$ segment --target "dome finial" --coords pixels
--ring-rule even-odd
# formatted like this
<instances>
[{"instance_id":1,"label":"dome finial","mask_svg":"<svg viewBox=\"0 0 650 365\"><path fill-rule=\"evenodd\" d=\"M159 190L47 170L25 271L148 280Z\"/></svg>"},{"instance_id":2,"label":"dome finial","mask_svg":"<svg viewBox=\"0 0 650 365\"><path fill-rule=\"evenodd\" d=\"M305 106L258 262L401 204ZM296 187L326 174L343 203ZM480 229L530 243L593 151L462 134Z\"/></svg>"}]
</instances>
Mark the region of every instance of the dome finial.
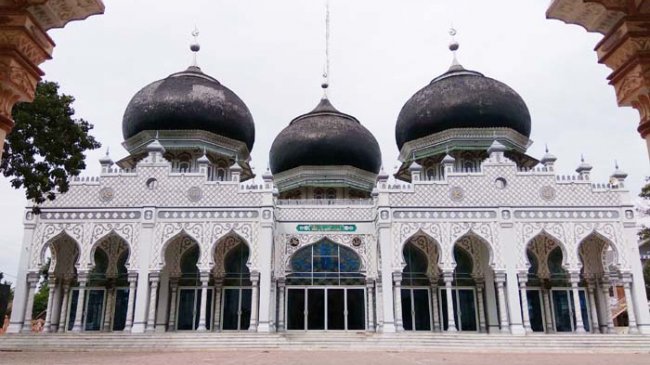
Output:
<instances>
[{"instance_id":1,"label":"dome finial","mask_svg":"<svg viewBox=\"0 0 650 365\"><path fill-rule=\"evenodd\" d=\"M330 43L330 0L325 0L325 59L323 72L322 76L323 80L321 84L321 88L323 89L323 99L327 99L327 90L329 86L330 64L330 57L329 53Z\"/></svg>"},{"instance_id":2,"label":"dome finial","mask_svg":"<svg viewBox=\"0 0 650 365\"><path fill-rule=\"evenodd\" d=\"M198 37L200 33L199 32L197 27L195 26L194 30L191 33L194 39L194 42L190 45L190 49L193 53L193 61L192 66L194 67L198 67L197 58L197 54L200 50L200 45L198 42Z\"/></svg>"},{"instance_id":3,"label":"dome finial","mask_svg":"<svg viewBox=\"0 0 650 365\"><path fill-rule=\"evenodd\" d=\"M459 44L456 40L455 37L457 33L456 29L452 26L449 31L449 35L451 36L451 41L449 45L449 50L452 51L453 57L452 66L451 64L450 70L463 69L463 68L460 64L457 59L457 51L459 48Z\"/></svg>"}]
</instances>

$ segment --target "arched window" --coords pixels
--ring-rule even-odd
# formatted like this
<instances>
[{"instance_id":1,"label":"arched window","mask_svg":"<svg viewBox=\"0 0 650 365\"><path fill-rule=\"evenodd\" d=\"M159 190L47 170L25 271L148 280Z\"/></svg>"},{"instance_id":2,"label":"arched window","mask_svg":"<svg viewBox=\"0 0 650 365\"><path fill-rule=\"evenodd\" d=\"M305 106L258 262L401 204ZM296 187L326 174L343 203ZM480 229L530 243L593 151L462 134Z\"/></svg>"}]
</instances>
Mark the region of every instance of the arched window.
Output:
<instances>
[{"instance_id":1,"label":"arched window","mask_svg":"<svg viewBox=\"0 0 650 365\"><path fill-rule=\"evenodd\" d=\"M326 199L331 200L337 199L336 198L337 194L335 189L331 188L328 188L326 194Z\"/></svg>"},{"instance_id":2,"label":"arched window","mask_svg":"<svg viewBox=\"0 0 650 365\"><path fill-rule=\"evenodd\" d=\"M317 243L301 249L296 252L291 259L290 266L293 272L288 277L292 284L313 285L359 285L364 283L363 276L360 272L361 266L361 261L358 255L351 249L326 240Z\"/></svg>"},{"instance_id":3,"label":"arched window","mask_svg":"<svg viewBox=\"0 0 650 365\"><path fill-rule=\"evenodd\" d=\"M191 248L184 252L181 258L180 263L181 274L182 278L189 278L194 279L198 278L198 268L196 265L198 261L199 255L199 249L198 245L194 244Z\"/></svg>"},{"instance_id":4,"label":"arched window","mask_svg":"<svg viewBox=\"0 0 650 365\"><path fill-rule=\"evenodd\" d=\"M553 284L559 286L564 285L567 278L567 274L565 270L562 265L563 258L563 254L562 250L559 246L550 251L548 258L548 266L551 276L551 280L555 283Z\"/></svg>"},{"instance_id":5,"label":"arched window","mask_svg":"<svg viewBox=\"0 0 650 365\"><path fill-rule=\"evenodd\" d=\"M426 274L428 270L428 260L425 253L410 242L404 246L403 253L406 265L403 270L402 282L404 286L427 285L429 284L429 279Z\"/></svg>"},{"instance_id":6,"label":"arched window","mask_svg":"<svg viewBox=\"0 0 650 365\"><path fill-rule=\"evenodd\" d=\"M324 193L323 189L319 188L316 188L313 193L314 200L315 199L324 199Z\"/></svg>"}]
</instances>

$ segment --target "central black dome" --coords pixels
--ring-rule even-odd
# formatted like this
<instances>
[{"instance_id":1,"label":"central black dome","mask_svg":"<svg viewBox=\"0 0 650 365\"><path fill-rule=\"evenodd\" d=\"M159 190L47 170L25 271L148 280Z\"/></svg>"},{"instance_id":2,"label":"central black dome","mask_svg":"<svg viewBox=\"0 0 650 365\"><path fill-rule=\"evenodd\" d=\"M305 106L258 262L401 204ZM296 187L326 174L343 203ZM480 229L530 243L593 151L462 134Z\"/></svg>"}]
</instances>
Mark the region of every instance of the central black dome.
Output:
<instances>
[{"instance_id":1,"label":"central black dome","mask_svg":"<svg viewBox=\"0 0 650 365\"><path fill-rule=\"evenodd\" d=\"M215 79L205 74L197 66L192 66L185 71L173 74L164 79L151 83L135 94L126 109L123 119L123 135L126 140L144 130L201 130L210 132L245 143L249 151L252 150L255 138L255 130L253 118L248 108L238 96Z\"/></svg>"},{"instance_id":2,"label":"central black dome","mask_svg":"<svg viewBox=\"0 0 650 365\"><path fill-rule=\"evenodd\" d=\"M449 71L433 80L430 84L418 91L404 106L400 112L396 126L396 140L399 150L407 142L453 128L510 128L529 138L531 130L531 119L527 106L523 100L512 88L501 82L485 76L478 72L466 70L456 63Z\"/></svg>"},{"instance_id":3,"label":"central black dome","mask_svg":"<svg viewBox=\"0 0 650 365\"><path fill-rule=\"evenodd\" d=\"M312 111L296 118L277 136L272 145L270 153L270 169L275 174L302 166L351 166L374 173L378 173L381 165L381 154L379 146L373 135L352 116L339 112L330 102L327 98L323 98L316 108Z\"/></svg>"}]
</instances>

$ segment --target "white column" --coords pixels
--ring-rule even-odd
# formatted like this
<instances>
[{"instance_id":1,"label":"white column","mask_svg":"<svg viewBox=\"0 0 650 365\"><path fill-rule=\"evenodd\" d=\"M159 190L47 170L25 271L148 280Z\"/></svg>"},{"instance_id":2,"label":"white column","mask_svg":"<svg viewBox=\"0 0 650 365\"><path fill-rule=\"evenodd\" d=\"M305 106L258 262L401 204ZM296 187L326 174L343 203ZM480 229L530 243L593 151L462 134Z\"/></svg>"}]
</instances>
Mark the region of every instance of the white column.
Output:
<instances>
[{"instance_id":1,"label":"white column","mask_svg":"<svg viewBox=\"0 0 650 365\"><path fill-rule=\"evenodd\" d=\"M136 287L137 281L137 277L138 277L137 273L129 273L128 277L129 285L128 304L126 317L126 321L124 331L127 332L131 332L133 325L133 313Z\"/></svg>"},{"instance_id":2,"label":"white column","mask_svg":"<svg viewBox=\"0 0 650 365\"><path fill-rule=\"evenodd\" d=\"M169 282L169 271L161 271L158 286L157 302L156 317L156 322L155 326L156 332L165 332L167 327L169 310L168 306L169 302L169 291L170 287Z\"/></svg>"},{"instance_id":3,"label":"white column","mask_svg":"<svg viewBox=\"0 0 650 365\"><path fill-rule=\"evenodd\" d=\"M106 301L103 329L104 332L112 332L112 319L114 311L115 298L116 294L116 289L113 285L111 288L107 288L106 293L107 296Z\"/></svg>"},{"instance_id":4,"label":"white column","mask_svg":"<svg viewBox=\"0 0 650 365\"><path fill-rule=\"evenodd\" d=\"M432 278L430 282L431 300L431 305L433 322L433 326L432 330L435 332L441 332L441 322L439 318L439 313L438 306L439 308L438 299L438 283L437 278Z\"/></svg>"},{"instance_id":5,"label":"white column","mask_svg":"<svg viewBox=\"0 0 650 365\"><path fill-rule=\"evenodd\" d=\"M206 318L207 296L207 290L209 279L209 272L200 272L201 290L201 294L199 316L199 321L197 331L202 332L207 331L206 324Z\"/></svg>"},{"instance_id":6,"label":"white column","mask_svg":"<svg viewBox=\"0 0 650 365\"><path fill-rule=\"evenodd\" d=\"M85 297L87 278L87 273L78 273L78 281L79 285L78 292L78 299L76 309L75 319L73 328L71 332L80 332L83 330L82 325L82 319L84 315L85 311Z\"/></svg>"},{"instance_id":7,"label":"white column","mask_svg":"<svg viewBox=\"0 0 650 365\"><path fill-rule=\"evenodd\" d=\"M258 315L256 318L256 330L259 332L271 332L272 312L273 309L271 305L272 295L272 280L273 244L273 219L272 212L272 205L263 210L260 228L259 241L252 244L257 245L258 249L259 289L258 299L259 303Z\"/></svg>"},{"instance_id":8,"label":"white column","mask_svg":"<svg viewBox=\"0 0 650 365\"><path fill-rule=\"evenodd\" d=\"M446 332L456 332L458 331L455 325L455 312L453 304L453 294L452 289L453 275L453 271L447 271L443 273L443 278L445 285L447 304L447 324L448 328Z\"/></svg>"},{"instance_id":9,"label":"white column","mask_svg":"<svg viewBox=\"0 0 650 365\"><path fill-rule=\"evenodd\" d=\"M635 334L639 333L637 325L635 309L635 303L632 296L631 287L632 278L631 274L624 273L622 278L623 282L624 289L627 308L628 319L629 325L629 334Z\"/></svg>"},{"instance_id":10,"label":"white column","mask_svg":"<svg viewBox=\"0 0 650 365\"><path fill-rule=\"evenodd\" d=\"M393 273L394 291L394 297L395 323L396 329L399 333L404 330L403 326L402 309L401 290L401 286L402 274L397 272Z\"/></svg>"},{"instance_id":11,"label":"white column","mask_svg":"<svg viewBox=\"0 0 650 365\"><path fill-rule=\"evenodd\" d=\"M259 310L258 312L259 294L259 288L260 276L259 272L252 272L251 275L252 288L251 305L251 313L250 322L248 330L252 332L257 332L257 321Z\"/></svg>"},{"instance_id":12,"label":"white column","mask_svg":"<svg viewBox=\"0 0 650 365\"><path fill-rule=\"evenodd\" d=\"M495 273L495 277L497 289L498 301L498 307L500 319L500 328L502 333L510 333L508 317L507 304L505 294L505 287L506 277L505 273Z\"/></svg>"},{"instance_id":13,"label":"white column","mask_svg":"<svg viewBox=\"0 0 650 365\"><path fill-rule=\"evenodd\" d=\"M176 317L177 307L176 309L178 298L177 300L178 284L178 278L170 278L170 305L169 320L167 326L167 332L171 332L176 330Z\"/></svg>"},{"instance_id":14,"label":"white column","mask_svg":"<svg viewBox=\"0 0 650 365\"><path fill-rule=\"evenodd\" d=\"M485 318L484 311L484 302L483 298L484 284L483 280L477 280L476 284L477 300L477 304L478 306L477 311L479 322L479 332L484 333L488 332L487 331Z\"/></svg>"},{"instance_id":15,"label":"white column","mask_svg":"<svg viewBox=\"0 0 650 365\"><path fill-rule=\"evenodd\" d=\"M57 283L54 292L52 307L52 315L51 319L50 332L56 332L60 321L61 309L62 294L62 290L63 284L61 279L57 279Z\"/></svg>"},{"instance_id":16,"label":"white column","mask_svg":"<svg viewBox=\"0 0 650 365\"><path fill-rule=\"evenodd\" d=\"M70 283L70 279L64 279L63 286L62 301L61 308L61 312L57 329L57 332L67 332L68 310L69 301Z\"/></svg>"},{"instance_id":17,"label":"white column","mask_svg":"<svg viewBox=\"0 0 650 365\"><path fill-rule=\"evenodd\" d=\"M606 324L606 329L602 332L611 334L615 333L613 321L611 308L609 291L611 287L610 279L608 276L604 276L601 280L602 280L601 288L603 297L602 301L604 304L603 312Z\"/></svg>"},{"instance_id":18,"label":"white column","mask_svg":"<svg viewBox=\"0 0 650 365\"><path fill-rule=\"evenodd\" d=\"M375 326L374 303L374 279L367 279L366 281L367 303L366 302L367 308L367 331L371 332L375 332L376 328Z\"/></svg>"},{"instance_id":19,"label":"white column","mask_svg":"<svg viewBox=\"0 0 650 365\"><path fill-rule=\"evenodd\" d=\"M35 272L30 272L27 277L28 282L27 299L23 319L22 333L31 333L32 329L32 315L34 299L36 287L40 278L39 273Z\"/></svg>"},{"instance_id":20,"label":"white column","mask_svg":"<svg viewBox=\"0 0 650 365\"><path fill-rule=\"evenodd\" d=\"M379 223L379 243L381 252L379 257L382 257L381 264L382 305L383 307L382 332L389 333L397 332L395 320L395 307L392 272L393 273L392 263L393 251L393 243L391 237L391 225L389 221Z\"/></svg>"},{"instance_id":21,"label":"white column","mask_svg":"<svg viewBox=\"0 0 650 365\"><path fill-rule=\"evenodd\" d=\"M527 297L527 282L528 278L527 276L527 272L523 272L518 275L520 295L521 301L521 305L523 324L526 333L532 332L530 320L530 315L528 302Z\"/></svg>"},{"instance_id":22,"label":"white column","mask_svg":"<svg viewBox=\"0 0 650 365\"><path fill-rule=\"evenodd\" d=\"M587 283L588 302L588 306L591 312L591 333L598 333L599 329L599 322L596 303L595 289L596 287L594 280L589 280Z\"/></svg>"},{"instance_id":23,"label":"white column","mask_svg":"<svg viewBox=\"0 0 650 365\"><path fill-rule=\"evenodd\" d=\"M223 280L220 278L215 278L214 283L215 281L215 304L214 308L215 308L213 316L213 326L212 330L217 332L221 330L221 320L222 290Z\"/></svg>"},{"instance_id":24,"label":"white column","mask_svg":"<svg viewBox=\"0 0 650 365\"><path fill-rule=\"evenodd\" d=\"M278 331L286 331L285 318L285 278L277 278L278 306Z\"/></svg>"},{"instance_id":25,"label":"white column","mask_svg":"<svg viewBox=\"0 0 650 365\"><path fill-rule=\"evenodd\" d=\"M486 315L487 333L497 333L500 331L498 318L499 318L498 312L494 272L491 270L487 270L484 274L484 289L485 299Z\"/></svg>"},{"instance_id":26,"label":"white column","mask_svg":"<svg viewBox=\"0 0 650 365\"><path fill-rule=\"evenodd\" d=\"M624 245L627 250L627 260L631 268L630 275L630 297L632 300L636 326L639 333L646 335L650 335L650 309L648 303L643 277L643 268L641 264L639 248L637 243L638 241L636 224L633 221L625 227L625 241L619 245L619 247Z\"/></svg>"},{"instance_id":27,"label":"white column","mask_svg":"<svg viewBox=\"0 0 650 365\"><path fill-rule=\"evenodd\" d=\"M149 307L149 309L147 317L146 332L153 332L155 329L155 321L157 296L159 280L159 277L157 273L153 273L155 274L150 274Z\"/></svg>"},{"instance_id":28,"label":"white column","mask_svg":"<svg viewBox=\"0 0 650 365\"><path fill-rule=\"evenodd\" d=\"M548 333L555 333L555 329L554 324L552 319L551 302L551 289L542 289L542 295L544 315L546 331Z\"/></svg>"},{"instance_id":29,"label":"white column","mask_svg":"<svg viewBox=\"0 0 650 365\"><path fill-rule=\"evenodd\" d=\"M505 266L505 270L494 274L505 274L505 278L501 280L503 287L496 292L499 297L501 332L508 332L514 335L525 335L526 333L523 323L519 291L518 275L519 271L518 263L525 260L526 250L518 250L513 248L518 247L520 236L515 232L514 223L504 218L499 225L499 243L504 249L500 251L502 261ZM506 211L502 210L502 218Z\"/></svg>"},{"instance_id":30,"label":"white column","mask_svg":"<svg viewBox=\"0 0 650 365\"><path fill-rule=\"evenodd\" d=\"M582 312L579 295L578 284L580 280L580 272L572 272L570 275L570 280L573 296L573 300L574 312L576 321L576 325L575 332L578 333L586 333L582 317Z\"/></svg>"},{"instance_id":31,"label":"white column","mask_svg":"<svg viewBox=\"0 0 650 365\"><path fill-rule=\"evenodd\" d=\"M49 278L48 285L48 289L49 289L45 323L43 328L43 332L46 333L51 332L52 318L54 310L54 296L56 289L56 279L52 272Z\"/></svg>"},{"instance_id":32,"label":"white column","mask_svg":"<svg viewBox=\"0 0 650 365\"><path fill-rule=\"evenodd\" d=\"M12 305L12 311L9 328L7 330L8 333L18 333L22 331L24 322L25 307L27 300L27 292L29 288L28 281L28 272L30 265L30 256L32 249L32 245L34 231L38 217L29 211L25 213L23 237L22 242L22 247L20 251L20 256L18 264L18 272L16 278L16 286L14 290L14 299ZM43 242L33 242L35 246Z\"/></svg>"},{"instance_id":33,"label":"white column","mask_svg":"<svg viewBox=\"0 0 650 365\"><path fill-rule=\"evenodd\" d=\"M145 332L147 321L147 315L149 311L148 302L150 295L148 276L152 266L152 262L158 262L162 259L160 257L152 258L152 254L151 249L155 246L154 242L155 238L154 236L155 210L152 208L144 208L143 213L144 221L141 226L140 239L137 243L139 252L138 257L137 267L132 269L138 273L137 288L135 292L135 305L133 311L133 320L131 333L141 333Z\"/></svg>"}]
</instances>

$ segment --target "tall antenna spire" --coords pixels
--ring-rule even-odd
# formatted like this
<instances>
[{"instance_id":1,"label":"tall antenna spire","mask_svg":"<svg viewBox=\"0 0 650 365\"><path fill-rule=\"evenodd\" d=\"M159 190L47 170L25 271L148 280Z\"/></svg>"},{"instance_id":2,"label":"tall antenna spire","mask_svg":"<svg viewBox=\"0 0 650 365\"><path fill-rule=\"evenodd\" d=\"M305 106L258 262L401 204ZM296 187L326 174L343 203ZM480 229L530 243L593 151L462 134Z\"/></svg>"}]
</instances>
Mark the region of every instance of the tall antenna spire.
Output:
<instances>
[{"instance_id":1,"label":"tall antenna spire","mask_svg":"<svg viewBox=\"0 0 650 365\"><path fill-rule=\"evenodd\" d=\"M193 53L193 61L192 66L194 67L198 67L197 56L198 51L199 52L200 48L200 44L198 43L198 39L199 33L198 29L195 25L195 27L191 34L194 38L194 42L190 45L190 49Z\"/></svg>"},{"instance_id":2,"label":"tall antenna spire","mask_svg":"<svg viewBox=\"0 0 650 365\"><path fill-rule=\"evenodd\" d=\"M327 89L329 86L330 64L330 8L330 0L325 0L325 60L323 74L322 73L323 79L321 86L324 93L323 97L327 99Z\"/></svg>"}]
</instances>

